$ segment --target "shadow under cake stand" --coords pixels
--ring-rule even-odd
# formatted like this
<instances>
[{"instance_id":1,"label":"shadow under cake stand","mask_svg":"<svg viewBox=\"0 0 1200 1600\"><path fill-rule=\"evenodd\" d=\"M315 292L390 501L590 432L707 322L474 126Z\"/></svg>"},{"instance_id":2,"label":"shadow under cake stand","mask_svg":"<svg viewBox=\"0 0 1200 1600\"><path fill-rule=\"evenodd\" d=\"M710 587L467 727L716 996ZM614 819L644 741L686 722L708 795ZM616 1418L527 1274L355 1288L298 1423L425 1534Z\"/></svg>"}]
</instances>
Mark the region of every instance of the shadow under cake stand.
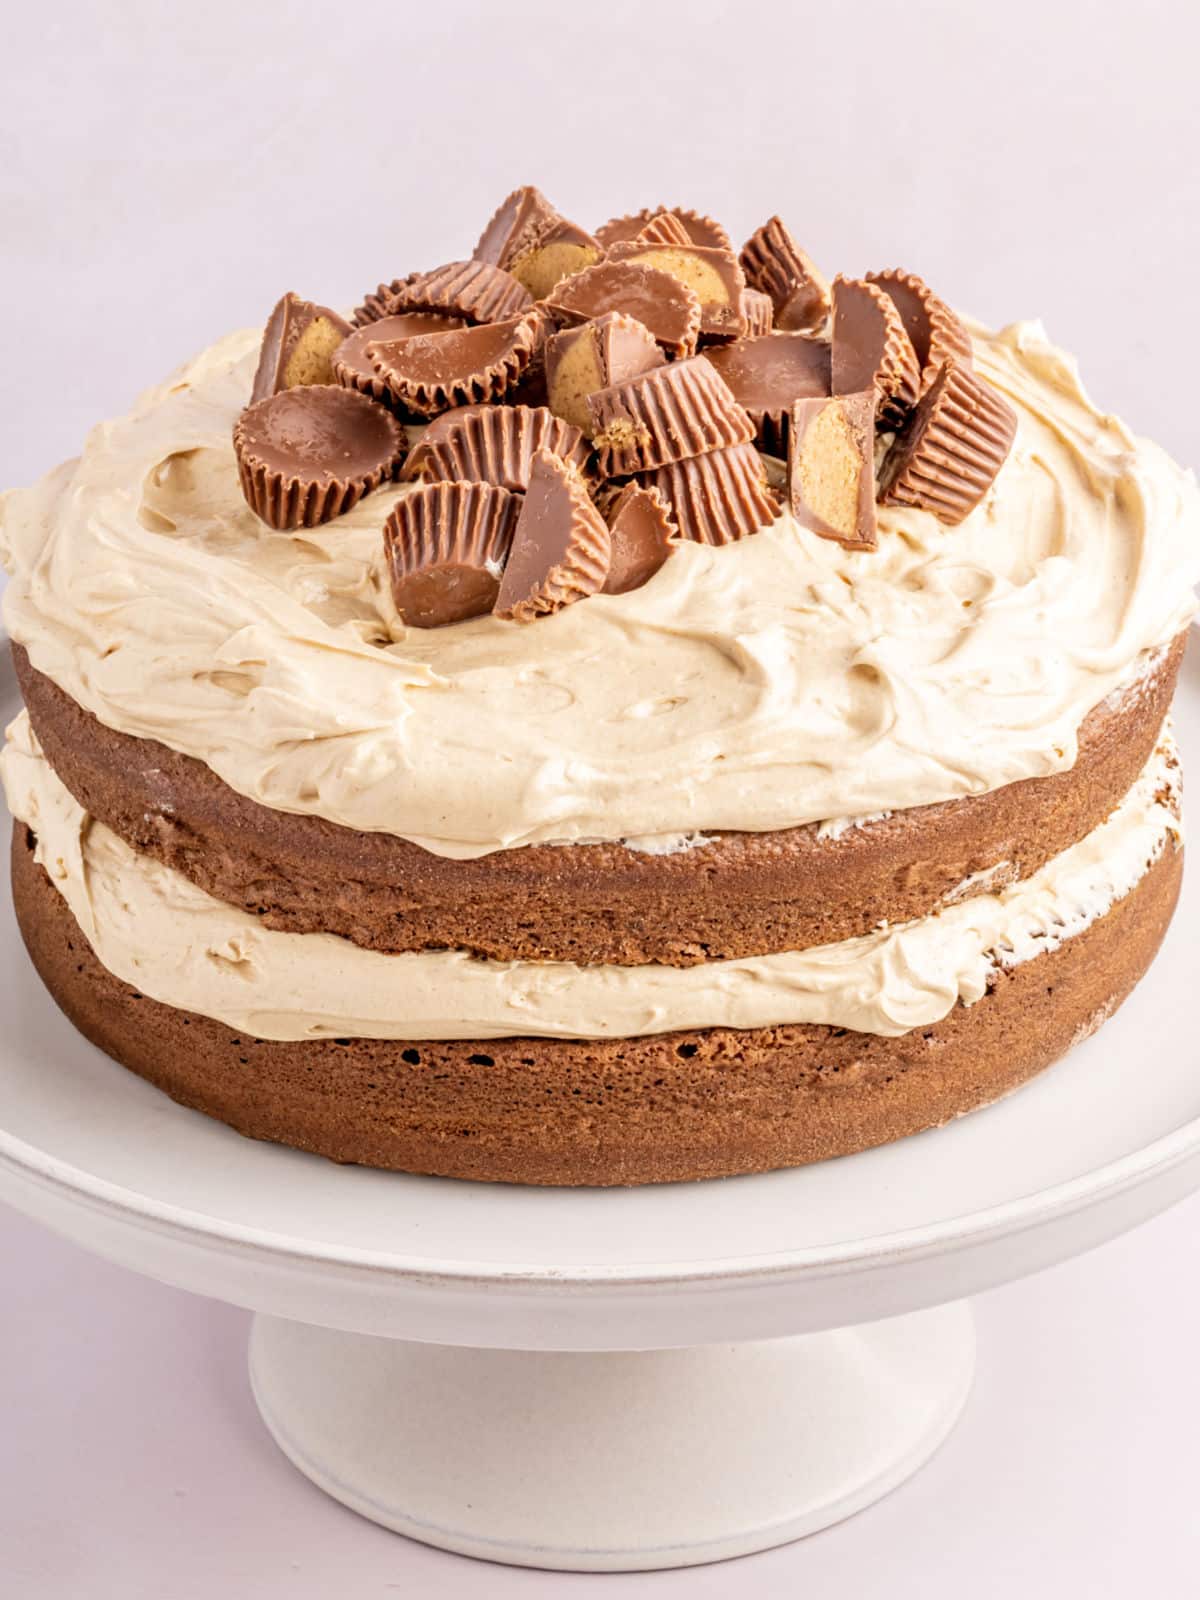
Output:
<instances>
[{"instance_id":1,"label":"shadow under cake stand","mask_svg":"<svg viewBox=\"0 0 1200 1600\"><path fill-rule=\"evenodd\" d=\"M652 1569L718 1560L787 1542L860 1510L915 1472L949 1433L968 1395L974 1361L969 1295L1068 1258L1144 1220L1200 1185L1200 1046L1187 1022L1200 932L1200 892L1189 878L1174 928L1150 975L1115 1019L1054 1069L997 1106L891 1147L801 1170L726 1181L609 1191L493 1187L343 1168L288 1150L254 1143L174 1104L87 1045L58 1012L33 975L10 917L3 922L5 1039L0 1047L0 1198L102 1256L167 1283L255 1310L249 1360L257 1405L281 1449L315 1483L358 1512L401 1533L466 1555L563 1570ZM1200 769L1200 663L1192 652L1176 704L1184 757Z\"/></svg>"}]
</instances>

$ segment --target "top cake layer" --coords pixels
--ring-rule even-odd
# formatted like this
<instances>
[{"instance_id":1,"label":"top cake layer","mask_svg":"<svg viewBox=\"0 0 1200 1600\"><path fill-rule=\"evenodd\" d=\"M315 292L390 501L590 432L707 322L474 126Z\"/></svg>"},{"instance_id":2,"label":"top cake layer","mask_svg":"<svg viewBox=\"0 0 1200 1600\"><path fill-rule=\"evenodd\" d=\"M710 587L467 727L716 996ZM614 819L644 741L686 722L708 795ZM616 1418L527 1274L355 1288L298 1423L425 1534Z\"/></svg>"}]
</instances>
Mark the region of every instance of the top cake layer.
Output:
<instances>
[{"instance_id":1,"label":"top cake layer","mask_svg":"<svg viewBox=\"0 0 1200 1600\"><path fill-rule=\"evenodd\" d=\"M233 334L141 400L131 416L94 431L81 458L0 502L0 547L11 574L5 621L36 667L107 725L200 758L236 790L268 806L410 839L439 855L465 858L536 842L688 835L706 829L757 831L939 802L1070 767L1085 714L1189 621L1200 571L1200 502L1192 476L1089 403L1070 360L1027 323L993 336L974 329L976 367L1016 408L1017 441L992 491L958 527L945 528L925 511L879 508L879 548L858 554L800 528L787 514L766 531L721 548L687 543L638 591L596 597L525 628L490 615L439 630L405 629L391 605L380 532L400 489L385 484L336 521L294 534L272 532L249 511L240 489L230 434L251 390L259 333Z\"/></svg>"}]
</instances>

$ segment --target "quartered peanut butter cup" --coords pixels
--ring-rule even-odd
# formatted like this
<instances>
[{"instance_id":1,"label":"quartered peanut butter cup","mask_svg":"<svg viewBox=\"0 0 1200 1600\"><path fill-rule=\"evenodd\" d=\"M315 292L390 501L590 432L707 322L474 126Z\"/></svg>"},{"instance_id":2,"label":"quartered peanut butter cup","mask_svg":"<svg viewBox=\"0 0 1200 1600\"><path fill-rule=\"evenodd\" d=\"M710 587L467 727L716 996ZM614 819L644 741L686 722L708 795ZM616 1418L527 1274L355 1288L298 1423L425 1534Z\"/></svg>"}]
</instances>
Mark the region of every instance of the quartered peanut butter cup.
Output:
<instances>
[{"instance_id":1,"label":"quartered peanut butter cup","mask_svg":"<svg viewBox=\"0 0 1200 1600\"><path fill-rule=\"evenodd\" d=\"M258 366L252 383L251 404L291 387L334 382L331 360L334 352L351 330L345 320L329 308L305 301L289 291L276 304L265 328Z\"/></svg>"},{"instance_id":2,"label":"quartered peanut butter cup","mask_svg":"<svg viewBox=\"0 0 1200 1600\"><path fill-rule=\"evenodd\" d=\"M605 508L611 539L611 559L602 592L606 594L622 594L640 587L661 568L671 553L671 540L679 534L666 501L657 489L632 483L621 488Z\"/></svg>"},{"instance_id":3,"label":"quartered peanut butter cup","mask_svg":"<svg viewBox=\"0 0 1200 1600\"><path fill-rule=\"evenodd\" d=\"M546 450L536 453L495 607L497 615L524 624L601 591L610 564L611 538L607 524L593 503L576 465Z\"/></svg>"},{"instance_id":4,"label":"quartered peanut butter cup","mask_svg":"<svg viewBox=\"0 0 1200 1600\"><path fill-rule=\"evenodd\" d=\"M664 356L654 337L642 323L620 312L610 312L580 326L569 328L549 338L544 351L548 403L552 411L589 435L592 425L587 396L664 364Z\"/></svg>"},{"instance_id":5,"label":"quartered peanut butter cup","mask_svg":"<svg viewBox=\"0 0 1200 1600\"><path fill-rule=\"evenodd\" d=\"M876 543L875 442L876 395L873 388L856 395L798 398L791 409L789 435L788 482L790 510L802 527L852 548L872 549Z\"/></svg>"},{"instance_id":6,"label":"quartered peanut butter cup","mask_svg":"<svg viewBox=\"0 0 1200 1600\"><path fill-rule=\"evenodd\" d=\"M577 225L564 218L535 187L525 186L508 195L490 220L476 246L474 256L481 262L491 263L510 272L537 300L546 296L557 282L597 262L603 252L598 242Z\"/></svg>"},{"instance_id":7,"label":"quartered peanut butter cup","mask_svg":"<svg viewBox=\"0 0 1200 1600\"><path fill-rule=\"evenodd\" d=\"M882 476L882 504L923 508L948 525L960 523L984 497L1008 455L1017 431L1017 416L1005 399L971 370L949 360L941 368L887 457Z\"/></svg>"},{"instance_id":8,"label":"quartered peanut butter cup","mask_svg":"<svg viewBox=\"0 0 1200 1600\"><path fill-rule=\"evenodd\" d=\"M877 284L839 277L833 283L832 390L837 395L855 394L874 388L878 397L877 424L885 429L900 426L916 402L921 382L920 364L894 302Z\"/></svg>"},{"instance_id":9,"label":"quartered peanut butter cup","mask_svg":"<svg viewBox=\"0 0 1200 1600\"><path fill-rule=\"evenodd\" d=\"M774 310L774 326L786 331L819 331L828 320L831 304L829 284L804 251L800 249L779 217L775 216L756 231L745 244L739 258L749 287L768 295Z\"/></svg>"},{"instance_id":10,"label":"quartered peanut butter cup","mask_svg":"<svg viewBox=\"0 0 1200 1600\"><path fill-rule=\"evenodd\" d=\"M920 277L896 269L866 273L865 280L883 289L895 305L912 344L921 369L921 394L929 388L942 365L950 359L964 367L972 367L973 357L971 339L963 324L946 303L933 293Z\"/></svg>"}]
</instances>

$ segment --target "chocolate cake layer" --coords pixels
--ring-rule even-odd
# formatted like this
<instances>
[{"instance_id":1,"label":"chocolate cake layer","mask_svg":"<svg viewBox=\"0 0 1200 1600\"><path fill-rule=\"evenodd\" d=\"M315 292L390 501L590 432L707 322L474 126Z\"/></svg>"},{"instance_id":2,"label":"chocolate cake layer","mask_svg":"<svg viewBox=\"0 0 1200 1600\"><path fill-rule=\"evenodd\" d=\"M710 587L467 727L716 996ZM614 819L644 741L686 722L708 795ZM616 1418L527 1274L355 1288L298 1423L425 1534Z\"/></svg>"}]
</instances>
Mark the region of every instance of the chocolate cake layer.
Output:
<instances>
[{"instance_id":1,"label":"chocolate cake layer","mask_svg":"<svg viewBox=\"0 0 1200 1600\"><path fill-rule=\"evenodd\" d=\"M33 727L54 769L78 802L133 846L177 870L210 893L287 932L334 932L364 947L387 951L457 948L494 959L567 960L582 963L686 965L830 943L926 914L975 878L974 893L1027 877L1104 820L1131 786L1150 755L1173 691L1184 644L1182 636L1145 677L1094 709L1080 729L1078 758L1072 770L956 801L909 810L825 837L815 825L775 832L714 834L696 848L655 855L614 843L528 847L463 861L440 857L388 834L357 832L315 817L276 812L233 791L203 764L157 743L109 730L33 668L20 647L13 652Z\"/></svg>"},{"instance_id":2,"label":"chocolate cake layer","mask_svg":"<svg viewBox=\"0 0 1200 1600\"><path fill-rule=\"evenodd\" d=\"M892 1039L817 1026L683 1032L611 1041L514 1039L406 1044L358 1040L263 1042L235 1034L224 1024L147 999L101 967L58 891L35 860L29 830L18 824L13 837L13 893L19 924L39 975L71 1021L101 1049L175 1098L253 1137L277 1141L342 1161L427 1174L529 1184L616 1185L707 1178L804 1164L894 1141L989 1103L1033 1076L1107 1019L1146 970L1167 928L1181 880L1183 851L1168 849L1113 909L1056 949L996 975L991 991L971 1007L958 1006L934 1026Z\"/></svg>"}]
</instances>

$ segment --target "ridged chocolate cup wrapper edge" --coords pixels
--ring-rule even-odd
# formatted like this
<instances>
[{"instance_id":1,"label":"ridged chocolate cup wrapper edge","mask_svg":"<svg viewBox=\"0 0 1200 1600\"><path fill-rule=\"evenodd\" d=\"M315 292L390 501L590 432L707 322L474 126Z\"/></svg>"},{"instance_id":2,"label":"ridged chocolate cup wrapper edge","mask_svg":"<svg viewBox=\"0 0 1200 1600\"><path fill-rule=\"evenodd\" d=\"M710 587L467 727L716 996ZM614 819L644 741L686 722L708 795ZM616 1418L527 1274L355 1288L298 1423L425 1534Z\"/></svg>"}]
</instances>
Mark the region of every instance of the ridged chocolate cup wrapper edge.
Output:
<instances>
[{"instance_id":1,"label":"ridged chocolate cup wrapper edge","mask_svg":"<svg viewBox=\"0 0 1200 1600\"><path fill-rule=\"evenodd\" d=\"M589 397L589 407L595 424L594 443L599 473L606 478L650 470L666 463L752 440L755 434L753 423L711 363L703 355L657 368Z\"/></svg>"},{"instance_id":2,"label":"ridged chocolate cup wrapper edge","mask_svg":"<svg viewBox=\"0 0 1200 1600\"><path fill-rule=\"evenodd\" d=\"M423 274L413 271L402 278L396 278L388 282L381 282L376 289L366 294L362 304L352 312L351 325L356 329L366 326L388 315L388 308L393 297Z\"/></svg>"},{"instance_id":3,"label":"ridged chocolate cup wrapper edge","mask_svg":"<svg viewBox=\"0 0 1200 1600\"><path fill-rule=\"evenodd\" d=\"M612 548L608 526L598 511L575 464L543 449L535 454L531 473L496 603L496 615L518 623L529 623L599 592L607 576Z\"/></svg>"},{"instance_id":4,"label":"ridged chocolate cup wrapper edge","mask_svg":"<svg viewBox=\"0 0 1200 1600\"><path fill-rule=\"evenodd\" d=\"M743 247L739 259L749 286L768 295L774 309L774 325L784 331L816 331L824 325L830 312L830 285L810 258L798 245L780 218L774 215L750 236Z\"/></svg>"},{"instance_id":5,"label":"ridged chocolate cup wrapper edge","mask_svg":"<svg viewBox=\"0 0 1200 1600\"><path fill-rule=\"evenodd\" d=\"M774 306L768 294L748 286L743 295L743 311L746 323L745 338L761 337L774 330Z\"/></svg>"},{"instance_id":6,"label":"ridged chocolate cup wrapper edge","mask_svg":"<svg viewBox=\"0 0 1200 1600\"><path fill-rule=\"evenodd\" d=\"M854 394L874 386L878 395L877 423L882 429L900 428L917 400L921 385L920 364L894 302L880 286L863 280L838 277L833 282L832 387L834 394Z\"/></svg>"},{"instance_id":7,"label":"ridged chocolate cup wrapper edge","mask_svg":"<svg viewBox=\"0 0 1200 1600\"><path fill-rule=\"evenodd\" d=\"M473 408L441 429L432 440L420 439L405 464L404 478L429 483L440 481L473 481L495 484L517 493L526 491L534 457L539 450L547 450L585 471L591 448L579 429L544 408L502 405Z\"/></svg>"},{"instance_id":8,"label":"ridged chocolate cup wrapper edge","mask_svg":"<svg viewBox=\"0 0 1200 1600\"><path fill-rule=\"evenodd\" d=\"M357 390L382 404L391 404L391 397L384 382L371 366L365 355L365 345L376 340L388 341L420 333L455 330L467 326L462 319L424 311L387 316L355 328L334 353L332 364L334 379L340 386Z\"/></svg>"},{"instance_id":9,"label":"ridged chocolate cup wrapper edge","mask_svg":"<svg viewBox=\"0 0 1200 1600\"><path fill-rule=\"evenodd\" d=\"M913 507L928 511L946 525L957 525L980 503L993 483L1011 450L1018 424L1016 412L994 388L970 370L953 361L943 364L906 427L898 436L881 473L882 504Z\"/></svg>"},{"instance_id":10,"label":"ridged chocolate cup wrapper edge","mask_svg":"<svg viewBox=\"0 0 1200 1600\"><path fill-rule=\"evenodd\" d=\"M279 531L315 527L342 515L367 494L393 478L408 444L404 428L387 410L362 394L334 385L287 388L246 408L235 425L233 439L243 493L252 510L269 526ZM314 423L325 426L329 436L329 459L343 463L354 449L359 453L358 471L344 472L322 463L320 449L314 447ZM290 442L300 434L304 436L303 452ZM289 413L299 421L289 423Z\"/></svg>"},{"instance_id":11,"label":"ridged chocolate cup wrapper edge","mask_svg":"<svg viewBox=\"0 0 1200 1600\"><path fill-rule=\"evenodd\" d=\"M631 240L658 216L667 213L677 218L683 225L692 243L718 248L733 249L732 242L726 229L714 219L688 208L671 206L655 206L626 216L612 218L595 231L595 238L606 250L613 244Z\"/></svg>"},{"instance_id":12,"label":"ridged chocolate cup wrapper edge","mask_svg":"<svg viewBox=\"0 0 1200 1600\"><path fill-rule=\"evenodd\" d=\"M386 561L396 610L407 626L426 628L444 626L492 611L521 507L521 497L501 487L484 483L439 482L413 488L398 499L383 528Z\"/></svg>"},{"instance_id":13,"label":"ridged chocolate cup wrapper edge","mask_svg":"<svg viewBox=\"0 0 1200 1600\"><path fill-rule=\"evenodd\" d=\"M657 489L669 505L681 539L717 546L735 542L774 522L780 511L780 499L767 485L763 463L752 444L740 444L697 457L663 465L652 472L639 475L638 481L644 486Z\"/></svg>"}]
</instances>

